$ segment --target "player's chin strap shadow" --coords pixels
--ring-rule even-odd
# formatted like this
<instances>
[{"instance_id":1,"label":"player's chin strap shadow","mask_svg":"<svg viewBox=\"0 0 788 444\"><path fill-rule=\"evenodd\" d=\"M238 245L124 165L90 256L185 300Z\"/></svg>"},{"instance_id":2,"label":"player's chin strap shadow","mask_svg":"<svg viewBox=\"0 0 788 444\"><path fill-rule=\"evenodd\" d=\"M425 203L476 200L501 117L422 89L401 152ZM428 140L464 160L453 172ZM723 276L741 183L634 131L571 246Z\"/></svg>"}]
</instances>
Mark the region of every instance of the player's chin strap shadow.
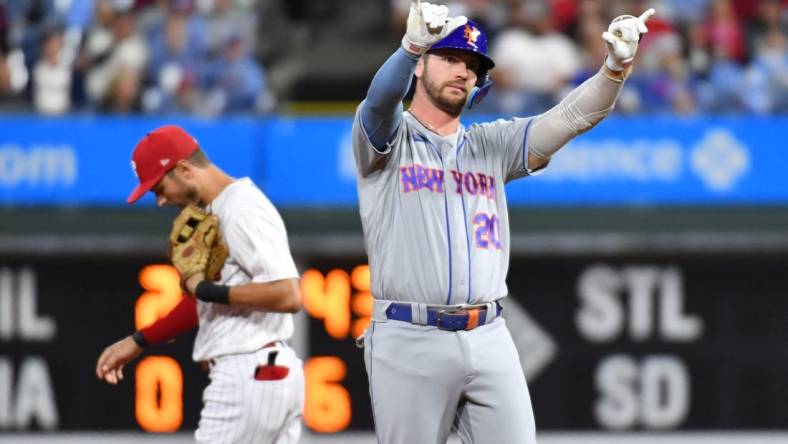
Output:
<instances>
[{"instance_id":1,"label":"player's chin strap shadow","mask_svg":"<svg viewBox=\"0 0 788 444\"><path fill-rule=\"evenodd\" d=\"M465 106L469 111L479 104L482 100L489 92L493 85L493 81L489 74L484 74L480 81L472 89L466 100Z\"/></svg>"}]
</instances>

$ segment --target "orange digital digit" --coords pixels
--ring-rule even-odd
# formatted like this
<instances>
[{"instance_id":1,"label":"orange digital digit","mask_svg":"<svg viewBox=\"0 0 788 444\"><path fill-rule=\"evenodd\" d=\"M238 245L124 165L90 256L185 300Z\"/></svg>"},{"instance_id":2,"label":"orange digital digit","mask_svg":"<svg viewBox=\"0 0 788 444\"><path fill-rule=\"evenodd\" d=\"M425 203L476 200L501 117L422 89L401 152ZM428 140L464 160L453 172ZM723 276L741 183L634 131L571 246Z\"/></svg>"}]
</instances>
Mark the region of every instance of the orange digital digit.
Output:
<instances>
[{"instance_id":1,"label":"orange digital digit","mask_svg":"<svg viewBox=\"0 0 788 444\"><path fill-rule=\"evenodd\" d=\"M328 334L336 339L345 339L350 332L350 325L351 321L350 310L351 282L348 273L339 269L332 270L325 276L319 271L311 269L303 273L301 279L301 287L305 309L313 317L324 320L324 325Z\"/></svg>"},{"instance_id":2,"label":"orange digital digit","mask_svg":"<svg viewBox=\"0 0 788 444\"><path fill-rule=\"evenodd\" d=\"M180 287L180 277L177 270L169 265L150 265L142 269L139 276L139 282L146 291L137 300L135 307L135 325L138 330L151 324L171 311L182 298L182 291Z\"/></svg>"},{"instance_id":3,"label":"orange digital digit","mask_svg":"<svg viewBox=\"0 0 788 444\"><path fill-rule=\"evenodd\" d=\"M137 421L144 430L151 432L172 432L178 430L183 420L182 401L183 379L180 366L173 358L161 356L148 356L141 360L136 369L135 414Z\"/></svg>"},{"instance_id":4,"label":"orange digital digit","mask_svg":"<svg viewBox=\"0 0 788 444\"><path fill-rule=\"evenodd\" d=\"M353 321L352 330L352 337L357 338L365 331L369 324L373 310L373 305L374 301L370 289L370 273L368 265L358 265L353 270L351 274L351 280L353 287L358 291L353 295L352 310L359 318Z\"/></svg>"},{"instance_id":5,"label":"orange digital digit","mask_svg":"<svg viewBox=\"0 0 788 444\"><path fill-rule=\"evenodd\" d=\"M178 430L183 420L182 401L183 379L181 367L173 358L159 356L148 356L141 360L135 371L136 384L135 413L137 421L144 430L151 432L172 432ZM146 291L137 300L135 306L135 325L138 330L150 325L173 309L182 298L182 291L180 287L180 276L174 267L167 265L150 265L142 269L139 276L139 282Z\"/></svg>"},{"instance_id":6,"label":"orange digital digit","mask_svg":"<svg viewBox=\"0 0 788 444\"><path fill-rule=\"evenodd\" d=\"M330 433L342 431L351 423L351 404L349 392L340 383L346 376L346 365L341 359L331 356L320 356L308 359L304 367L306 389L304 415L304 423L315 432Z\"/></svg>"}]
</instances>

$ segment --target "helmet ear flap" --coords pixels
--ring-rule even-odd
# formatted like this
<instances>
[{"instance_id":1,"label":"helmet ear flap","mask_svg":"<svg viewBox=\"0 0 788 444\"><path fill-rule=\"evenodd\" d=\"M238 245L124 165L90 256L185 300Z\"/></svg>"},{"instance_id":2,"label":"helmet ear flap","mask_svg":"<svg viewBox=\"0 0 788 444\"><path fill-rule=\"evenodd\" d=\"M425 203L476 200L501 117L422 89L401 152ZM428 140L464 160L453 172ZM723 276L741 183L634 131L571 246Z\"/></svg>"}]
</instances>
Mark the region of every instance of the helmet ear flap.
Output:
<instances>
[{"instance_id":1,"label":"helmet ear flap","mask_svg":"<svg viewBox=\"0 0 788 444\"><path fill-rule=\"evenodd\" d=\"M466 109L470 110L477 106L489 92L493 85L492 77L487 73L482 74L476 84L468 95L465 105Z\"/></svg>"}]
</instances>

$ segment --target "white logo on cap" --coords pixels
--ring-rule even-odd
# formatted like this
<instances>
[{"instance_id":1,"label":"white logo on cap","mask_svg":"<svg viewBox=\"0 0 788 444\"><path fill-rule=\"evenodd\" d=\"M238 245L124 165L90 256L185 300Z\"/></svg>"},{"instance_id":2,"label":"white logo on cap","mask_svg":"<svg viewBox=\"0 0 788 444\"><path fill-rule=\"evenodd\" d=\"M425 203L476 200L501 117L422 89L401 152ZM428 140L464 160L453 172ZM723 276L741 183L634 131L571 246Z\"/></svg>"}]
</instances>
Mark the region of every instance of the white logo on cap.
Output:
<instances>
[{"instance_id":1,"label":"white logo on cap","mask_svg":"<svg viewBox=\"0 0 788 444\"><path fill-rule=\"evenodd\" d=\"M160 163L162 166L166 166L170 163L170 159L162 159L161 158Z\"/></svg>"},{"instance_id":2,"label":"white logo on cap","mask_svg":"<svg viewBox=\"0 0 788 444\"><path fill-rule=\"evenodd\" d=\"M139 178L137 171L136 163L132 160L131 163L131 167L136 177Z\"/></svg>"}]
</instances>

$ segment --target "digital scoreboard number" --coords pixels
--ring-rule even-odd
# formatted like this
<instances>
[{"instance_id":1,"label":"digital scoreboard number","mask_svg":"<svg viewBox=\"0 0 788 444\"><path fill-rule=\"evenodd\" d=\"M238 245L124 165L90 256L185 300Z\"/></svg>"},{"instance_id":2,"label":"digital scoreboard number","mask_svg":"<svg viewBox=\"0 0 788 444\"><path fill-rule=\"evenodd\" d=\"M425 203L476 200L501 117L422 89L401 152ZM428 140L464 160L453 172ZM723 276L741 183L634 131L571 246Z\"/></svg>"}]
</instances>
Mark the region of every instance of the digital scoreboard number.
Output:
<instances>
[{"instance_id":1,"label":"digital scoreboard number","mask_svg":"<svg viewBox=\"0 0 788 444\"><path fill-rule=\"evenodd\" d=\"M142 429L152 432L171 432L179 429L183 421L182 393L183 389L183 373L179 363L170 356L148 355L141 358L135 368L135 418ZM170 312L181 300L180 275L171 265L150 265L143 268L139 275L139 282L146 291L137 299L135 306L135 328L140 329L150 325Z\"/></svg>"},{"instance_id":2,"label":"digital scoreboard number","mask_svg":"<svg viewBox=\"0 0 788 444\"><path fill-rule=\"evenodd\" d=\"M362 374L364 379L360 381L359 367L363 368L363 354L353 346L356 338L363 334L370 322L373 306L373 300L370 290L370 277L369 268L366 264L350 265L350 272L342 268L334 268L324 273L311 267L302 273L301 286L304 309L310 317L310 356L306 359L305 368L306 394L305 401L304 422L312 431L333 433L348 429L354 417L353 405L363 404L357 389L352 397L348 387L348 368L352 368L352 379L354 388L366 385L366 373ZM341 349L342 353L337 353L337 348ZM322 340L316 339L323 334Z\"/></svg>"},{"instance_id":3,"label":"digital scoreboard number","mask_svg":"<svg viewBox=\"0 0 788 444\"><path fill-rule=\"evenodd\" d=\"M304 309L310 317L310 331L315 332L314 336L323 338L312 342L323 344L335 342L342 353L336 354L336 350L318 346L316 351L310 348L310 356L304 358L305 392L304 423L314 432L331 433L346 430L351 425L353 405L350 392L345 384L348 373L348 359L352 360L354 380L359 378L357 370L359 363L363 366L363 356L352 344L365 330L370 322L373 301L370 291L369 267L364 263L350 267L349 272L337 267L325 273L312 268L304 271L301 278L301 287ZM135 419L142 429L151 432L171 432L179 429L183 420L182 404L183 372L178 362L168 356L148 355L141 359L135 369ZM146 290L138 299L135 306L135 328L140 329L146 327L165 315L176 306L181 297L178 272L172 267L167 265L148 265L140 272L139 283ZM366 385L365 379L356 383L354 387Z\"/></svg>"}]
</instances>

